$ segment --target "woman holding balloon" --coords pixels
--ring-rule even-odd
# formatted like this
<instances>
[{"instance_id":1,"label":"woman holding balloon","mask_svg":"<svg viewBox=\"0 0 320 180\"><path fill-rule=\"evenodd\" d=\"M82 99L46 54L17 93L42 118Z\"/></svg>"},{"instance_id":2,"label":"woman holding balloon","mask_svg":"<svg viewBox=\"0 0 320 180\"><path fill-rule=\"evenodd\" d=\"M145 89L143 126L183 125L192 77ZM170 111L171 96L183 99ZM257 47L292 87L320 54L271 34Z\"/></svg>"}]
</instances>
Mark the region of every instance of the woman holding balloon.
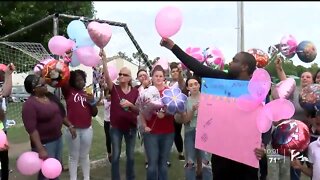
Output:
<instances>
[{"instance_id":1,"label":"woman holding balloon","mask_svg":"<svg viewBox=\"0 0 320 180\"><path fill-rule=\"evenodd\" d=\"M39 76L35 75L28 75L24 81L24 85L27 92L31 94L27 101L23 104L22 113L22 119L26 130L30 136L31 146L32 150L39 153L39 158L44 160L48 158L48 157L58 159L61 163L62 143L62 131L61 133L62 124L66 125L74 138L76 134L71 124L66 118L66 113L64 107L56 96L48 92L44 79ZM55 167L55 177L47 177L53 179L59 176L63 167ZM40 172L38 176L38 180L42 180L46 179L46 175L44 172ZM25 170L17 168L21 171L20 172Z\"/></svg>"},{"instance_id":2,"label":"woman holding balloon","mask_svg":"<svg viewBox=\"0 0 320 180\"><path fill-rule=\"evenodd\" d=\"M174 138L174 125L173 123L174 119L173 115L166 114L164 110L161 110L156 113L152 114L150 118L148 118L144 115L141 115L142 125L144 128L144 143L148 161L147 176L147 180L157 179L162 180L168 180L168 169L167 162L169 158L171 148L173 144ZM160 65L156 65L153 69L151 74L152 76L152 82L159 92L161 97L162 97L165 89L168 89L165 84L165 71Z\"/></svg>"},{"instance_id":3,"label":"woman holding balloon","mask_svg":"<svg viewBox=\"0 0 320 180\"><path fill-rule=\"evenodd\" d=\"M72 124L72 128L76 129L77 136L75 139L70 132L65 133L67 143L69 147L69 168L70 180L77 180L77 169L79 161L82 168L83 175L85 180L90 180L90 162L89 153L91 148L93 132L91 122L93 117L97 116L98 110L92 92L90 94L85 92L84 89L86 81L86 73L81 70L75 70L70 72L70 79L68 83L62 87L62 92L66 101L67 109L67 114L68 118Z\"/></svg>"},{"instance_id":4,"label":"woman holding balloon","mask_svg":"<svg viewBox=\"0 0 320 180\"><path fill-rule=\"evenodd\" d=\"M122 139L124 137L126 145L126 155L127 159L126 166L126 179L131 180L135 179L134 166L134 152L137 129L137 117L139 110L134 104L135 104L139 96L139 92L137 88L132 87L131 83L132 79L130 69L124 67L120 69L118 80L119 81L119 85L114 84L107 66L107 59L105 53L101 48L100 55L102 59L104 77L111 96L110 119L110 126L111 124L110 133L112 147L111 172L112 179L116 180L121 179L120 176L119 168Z\"/></svg>"},{"instance_id":5,"label":"woman holding balloon","mask_svg":"<svg viewBox=\"0 0 320 180\"><path fill-rule=\"evenodd\" d=\"M0 91L1 117L2 128L0 130L3 130L5 134L7 134L6 123L6 116L5 116L7 104L6 97L10 96L12 89L12 74L15 69L15 66L11 63L7 66L3 64L0 64ZM7 142L6 142L4 147L1 147L0 150L1 173L1 179L4 180L8 180L9 176L9 166L8 147L9 149Z\"/></svg>"}]
</instances>

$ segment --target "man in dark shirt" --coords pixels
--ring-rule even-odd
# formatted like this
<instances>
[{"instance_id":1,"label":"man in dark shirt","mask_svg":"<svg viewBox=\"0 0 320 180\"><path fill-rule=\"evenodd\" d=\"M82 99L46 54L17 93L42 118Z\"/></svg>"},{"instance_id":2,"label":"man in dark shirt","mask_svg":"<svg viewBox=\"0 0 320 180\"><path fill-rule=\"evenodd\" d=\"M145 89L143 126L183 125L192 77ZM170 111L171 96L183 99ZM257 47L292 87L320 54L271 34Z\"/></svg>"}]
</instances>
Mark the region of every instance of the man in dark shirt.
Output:
<instances>
[{"instance_id":1,"label":"man in dark shirt","mask_svg":"<svg viewBox=\"0 0 320 180\"><path fill-rule=\"evenodd\" d=\"M226 79L249 80L253 73L256 68L256 61L254 57L250 54L246 52L239 52L234 56L232 61L229 65L229 69L228 73L218 70L213 69L202 64L198 61L184 52L184 51L171 40L166 38L163 38L160 43L160 45L165 47L173 52L178 59L188 68L193 71L195 75L202 77L217 78ZM213 180L258 180L258 169L226 158L212 154L212 162ZM263 157L265 153L265 148L263 144L262 147L254 150L251 152L256 154L258 161ZM244 153L252 153L250 152L241 152Z\"/></svg>"}]
</instances>

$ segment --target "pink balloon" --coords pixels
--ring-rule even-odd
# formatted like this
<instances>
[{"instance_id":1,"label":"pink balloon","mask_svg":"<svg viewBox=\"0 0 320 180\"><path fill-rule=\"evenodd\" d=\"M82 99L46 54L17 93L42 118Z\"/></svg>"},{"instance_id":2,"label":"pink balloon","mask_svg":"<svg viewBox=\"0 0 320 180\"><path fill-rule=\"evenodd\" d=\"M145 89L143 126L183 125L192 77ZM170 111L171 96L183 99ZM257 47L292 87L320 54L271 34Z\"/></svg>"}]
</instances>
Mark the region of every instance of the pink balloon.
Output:
<instances>
[{"instance_id":1,"label":"pink balloon","mask_svg":"<svg viewBox=\"0 0 320 180\"><path fill-rule=\"evenodd\" d=\"M69 39L68 40L69 46L68 50L71 50L76 47L76 44L73 40Z\"/></svg>"},{"instance_id":2,"label":"pink balloon","mask_svg":"<svg viewBox=\"0 0 320 180\"><path fill-rule=\"evenodd\" d=\"M153 66L154 68L156 65L160 65L165 71L169 69L169 64L168 60L164 58L160 58Z\"/></svg>"},{"instance_id":3,"label":"pink balloon","mask_svg":"<svg viewBox=\"0 0 320 180\"><path fill-rule=\"evenodd\" d=\"M111 38L112 34L112 29L110 25L106 23L100 24L102 23L94 22L90 22L88 26L88 31L89 35L92 40L98 47L103 48L108 44Z\"/></svg>"},{"instance_id":4,"label":"pink balloon","mask_svg":"<svg viewBox=\"0 0 320 180\"><path fill-rule=\"evenodd\" d=\"M84 47L81 47L76 50L75 51L77 57L80 63L81 63L86 66L92 67L97 66L100 62L100 58L99 53L94 47L88 46Z\"/></svg>"},{"instance_id":5,"label":"pink balloon","mask_svg":"<svg viewBox=\"0 0 320 180\"><path fill-rule=\"evenodd\" d=\"M116 67L112 64L108 64L108 69L109 75L112 81L115 81L117 79L118 75Z\"/></svg>"},{"instance_id":6,"label":"pink balloon","mask_svg":"<svg viewBox=\"0 0 320 180\"><path fill-rule=\"evenodd\" d=\"M269 83L271 83L271 78L269 74L265 69L261 68L257 68L253 73L251 80L256 80L263 81Z\"/></svg>"},{"instance_id":7,"label":"pink balloon","mask_svg":"<svg viewBox=\"0 0 320 180\"><path fill-rule=\"evenodd\" d=\"M197 47L193 48L194 47L188 47L185 52L189 55L201 62L205 61L204 60L201 48Z\"/></svg>"},{"instance_id":8,"label":"pink balloon","mask_svg":"<svg viewBox=\"0 0 320 180\"><path fill-rule=\"evenodd\" d=\"M4 148L6 144L7 145L8 145L7 136L3 130L0 130L0 148Z\"/></svg>"},{"instance_id":9,"label":"pink balloon","mask_svg":"<svg viewBox=\"0 0 320 180\"><path fill-rule=\"evenodd\" d=\"M51 53L57 55L61 56L65 54L70 48L70 41L63 36L61 36L57 35L59 36L54 36L50 39L48 43L48 47Z\"/></svg>"},{"instance_id":10,"label":"pink balloon","mask_svg":"<svg viewBox=\"0 0 320 180\"><path fill-rule=\"evenodd\" d=\"M294 115L295 109L295 108L292 102L286 99L277 99L272 101L271 101L265 105L264 109L269 112L271 113L271 121L278 121L284 119L289 119Z\"/></svg>"},{"instance_id":11,"label":"pink balloon","mask_svg":"<svg viewBox=\"0 0 320 180\"><path fill-rule=\"evenodd\" d=\"M7 65L3 64L0 64L0 69L1 71L5 71L7 69Z\"/></svg>"},{"instance_id":12,"label":"pink balloon","mask_svg":"<svg viewBox=\"0 0 320 180\"><path fill-rule=\"evenodd\" d=\"M271 128L272 124L272 120L270 119L271 117L269 116L270 114L269 110L263 108L258 115L256 123L257 123L257 127L260 133L264 133L268 131Z\"/></svg>"},{"instance_id":13,"label":"pink balloon","mask_svg":"<svg viewBox=\"0 0 320 180\"><path fill-rule=\"evenodd\" d=\"M182 12L178 9L179 8L167 6L169 7L162 8L158 13L156 16L155 23L156 29L159 34L162 38L166 38L170 37L174 35L180 30L182 23Z\"/></svg>"},{"instance_id":14,"label":"pink balloon","mask_svg":"<svg viewBox=\"0 0 320 180\"><path fill-rule=\"evenodd\" d=\"M257 68L254 72L250 81L249 80L248 89L250 94L254 97L261 100L265 99L270 89L271 85L271 78L268 72L265 70L261 68Z\"/></svg>"},{"instance_id":15,"label":"pink balloon","mask_svg":"<svg viewBox=\"0 0 320 180\"><path fill-rule=\"evenodd\" d=\"M43 162L44 161L39 158L39 154L37 152L33 152L29 151L30 152L25 152L19 156L19 157L17 160L17 168L20 173L24 175L33 175L39 172L41 168L41 166Z\"/></svg>"},{"instance_id":16,"label":"pink balloon","mask_svg":"<svg viewBox=\"0 0 320 180\"><path fill-rule=\"evenodd\" d=\"M272 97L275 99L281 98L288 99L292 96L295 90L296 86L296 81L292 78L288 78L280 82L273 88L272 93Z\"/></svg>"},{"instance_id":17,"label":"pink balloon","mask_svg":"<svg viewBox=\"0 0 320 180\"><path fill-rule=\"evenodd\" d=\"M45 160L42 165L41 170L44 176L49 179L53 179L58 177L61 174L62 170L62 166L60 162L57 159L53 158L49 158Z\"/></svg>"},{"instance_id":18,"label":"pink balloon","mask_svg":"<svg viewBox=\"0 0 320 180\"><path fill-rule=\"evenodd\" d=\"M263 104L262 103L262 102L254 98L253 96L249 95L243 95L239 97L236 100L236 104L239 109L243 111L249 112L254 110Z\"/></svg>"}]
</instances>

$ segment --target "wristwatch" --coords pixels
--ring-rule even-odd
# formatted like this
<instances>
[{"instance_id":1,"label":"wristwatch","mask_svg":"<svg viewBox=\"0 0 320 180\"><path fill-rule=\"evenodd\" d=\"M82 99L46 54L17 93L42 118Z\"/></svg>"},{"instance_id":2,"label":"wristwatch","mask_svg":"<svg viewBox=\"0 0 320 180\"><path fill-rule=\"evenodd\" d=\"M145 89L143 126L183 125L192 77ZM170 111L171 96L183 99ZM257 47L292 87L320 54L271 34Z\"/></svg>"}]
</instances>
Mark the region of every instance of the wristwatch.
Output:
<instances>
[{"instance_id":1,"label":"wristwatch","mask_svg":"<svg viewBox=\"0 0 320 180\"><path fill-rule=\"evenodd\" d=\"M67 128L70 129L75 128L73 127L75 126L71 125Z\"/></svg>"}]
</instances>

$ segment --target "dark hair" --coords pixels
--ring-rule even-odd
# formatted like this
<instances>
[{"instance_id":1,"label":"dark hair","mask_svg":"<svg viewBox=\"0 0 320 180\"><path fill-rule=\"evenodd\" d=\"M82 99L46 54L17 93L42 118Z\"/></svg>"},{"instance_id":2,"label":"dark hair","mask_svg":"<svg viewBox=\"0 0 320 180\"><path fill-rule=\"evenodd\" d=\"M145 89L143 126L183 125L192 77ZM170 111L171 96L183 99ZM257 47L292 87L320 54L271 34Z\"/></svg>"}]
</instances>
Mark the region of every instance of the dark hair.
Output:
<instances>
[{"instance_id":1,"label":"dark hair","mask_svg":"<svg viewBox=\"0 0 320 180\"><path fill-rule=\"evenodd\" d=\"M187 78L185 87L186 87L188 86L188 82L192 79L193 79L197 81L198 81L198 82L200 86L200 92L201 90L201 80L198 76L194 75L192 76L188 78Z\"/></svg>"},{"instance_id":2,"label":"dark hair","mask_svg":"<svg viewBox=\"0 0 320 180\"><path fill-rule=\"evenodd\" d=\"M174 62L170 63L170 70L177 68L178 68L178 64L179 65L177 62Z\"/></svg>"},{"instance_id":3,"label":"dark hair","mask_svg":"<svg viewBox=\"0 0 320 180\"><path fill-rule=\"evenodd\" d=\"M70 74L70 78L69 83L71 87L76 88L75 81L76 77L79 75L82 77L85 82L86 82L86 78L87 76L85 72L81 70L73 70L75 71L71 71Z\"/></svg>"},{"instance_id":4,"label":"dark hair","mask_svg":"<svg viewBox=\"0 0 320 180\"><path fill-rule=\"evenodd\" d=\"M148 73L147 70L143 69L139 69L137 73L137 78L140 72L144 72Z\"/></svg>"},{"instance_id":5,"label":"dark hair","mask_svg":"<svg viewBox=\"0 0 320 180\"><path fill-rule=\"evenodd\" d=\"M40 76L34 75L35 74L31 74L27 76L24 81L24 85L26 92L27 92L32 95L34 94L34 91L33 90L38 83L40 79Z\"/></svg>"},{"instance_id":6,"label":"dark hair","mask_svg":"<svg viewBox=\"0 0 320 180\"><path fill-rule=\"evenodd\" d=\"M165 72L161 65L156 65L153 69L151 75L152 77L156 71L160 71L164 73L163 74L165 77Z\"/></svg>"},{"instance_id":7,"label":"dark hair","mask_svg":"<svg viewBox=\"0 0 320 180\"><path fill-rule=\"evenodd\" d=\"M241 52L242 56L243 54L243 58L242 62L246 64L247 66L248 64L248 69L247 73L250 75L252 75L256 68L256 61L255 57L251 54L247 52Z\"/></svg>"},{"instance_id":8,"label":"dark hair","mask_svg":"<svg viewBox=\"0 0 320 180\"><path fill-rule=\"evenodd\" d=\"M316 79L317 75L320 71L320 69L318 69L314 75L313 78L314 83L316 83Z\"/></svg>"}]
</instances>

